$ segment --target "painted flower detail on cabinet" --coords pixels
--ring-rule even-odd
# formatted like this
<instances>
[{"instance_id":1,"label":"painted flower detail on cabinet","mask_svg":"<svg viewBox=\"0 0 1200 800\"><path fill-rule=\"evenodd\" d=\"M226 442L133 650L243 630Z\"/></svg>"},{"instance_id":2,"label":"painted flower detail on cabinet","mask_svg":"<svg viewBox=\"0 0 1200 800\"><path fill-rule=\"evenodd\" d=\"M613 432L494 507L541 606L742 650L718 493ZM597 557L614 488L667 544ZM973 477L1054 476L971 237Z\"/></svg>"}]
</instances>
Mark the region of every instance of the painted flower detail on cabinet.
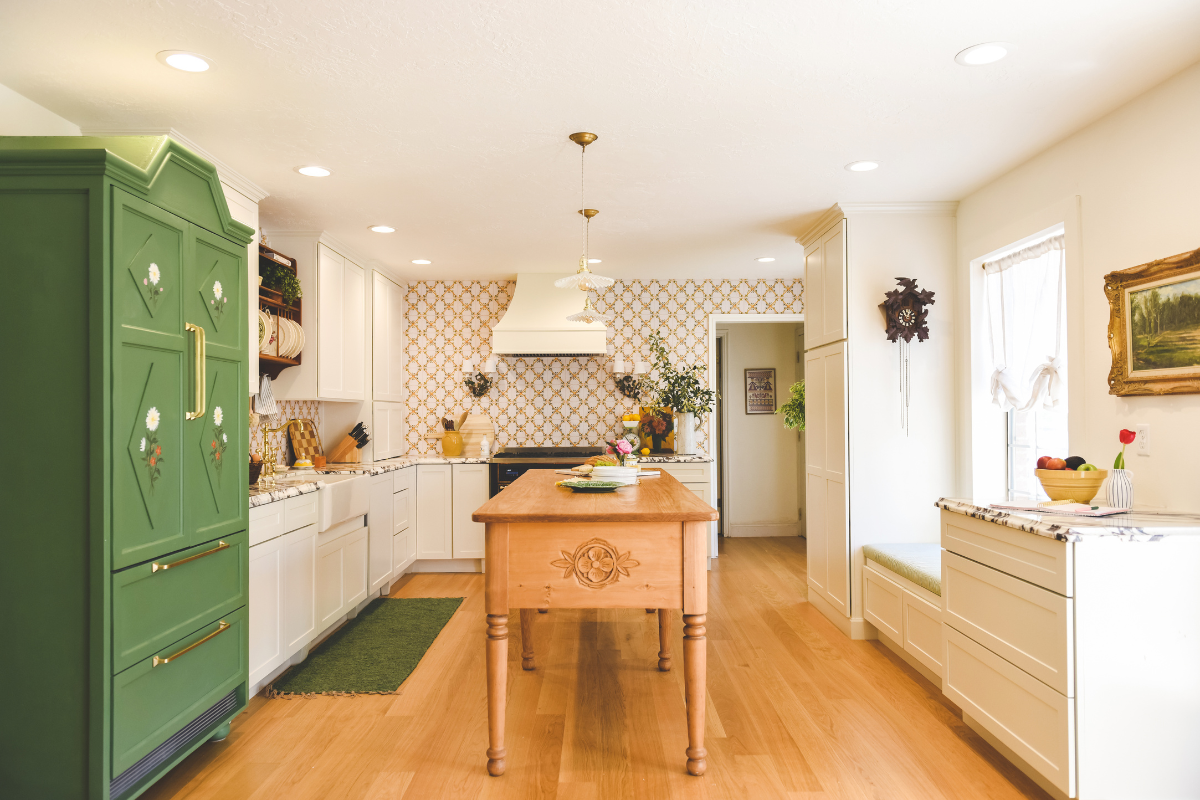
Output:
<instances>
[{"instance_id":1,"label":"painted flower detail on cabinet","mask_svg":"<svg viewBox=\"0 0 1200 800\"><path fill-rule=\"evenodd\" d=\"M161 271L157 264L152 262L149 266L148 271L148 276L142 280L143 285L149 287L148 296L150 302L152 306L156 306L160 296L165 291L165 287L159 286L161 275Z\"/></svg>"},{"instance_id":2,"label":"painted flower detail on cabinet","mask_svg":"<svg viewBox=\"0 0 1200 800\"><path fill-rule=\"evenodd\" d=\"M212 290L213 298L209 301L214 318L219 320L223 315L224 308L228 301L228 298L224 296L222 283L218 280L213 283Z\"/></svg>"},{"instance_id":3,"label":"painted flower detail on cabinet","mask_svg":"<svg viewBox=\"0 0 1200 800\"><path fill-rule=\"evenodd\" d=\"M594 588L598 589L618 581L620 576L630 576L630 568L639 566L640 562L630 558L631 552L619 554L618 549L603 539L595 538L579 546L573 554L565 551L560 551L563 558L551 562L551 566L564 569L564 578L574 575L578 583L585 588Z\"/></svg>"},{"instance_id":4,"label":"painted flower detail on cabinet","mask_svg":"<svg viewBox=\"0 0 1200 800\"><path fill-rule=\"evenodd\" d=\"M163 459L161 446L158 440L156 432L161 422L161 415L156 407L151 407L147 413L146 419L147 435L140 440L140 448L142 459L150 485L150 491L154 490L155 483L161 475L161 466Z\"/></svg>"},{"instance_id":5,"label":"painted flower detail on cabinet","mask_svg":"<svg viewBox=\"0 0 1200 800\"><path fill-rule=\"evenodd\" d=\"M209 455L210 460L216 471L219 479L224 463L223 456L226 451L228 439L226 434L223 430L223 412L220 406L215 406L213 413L214 426Z\"/></svg>"}]
</instances>

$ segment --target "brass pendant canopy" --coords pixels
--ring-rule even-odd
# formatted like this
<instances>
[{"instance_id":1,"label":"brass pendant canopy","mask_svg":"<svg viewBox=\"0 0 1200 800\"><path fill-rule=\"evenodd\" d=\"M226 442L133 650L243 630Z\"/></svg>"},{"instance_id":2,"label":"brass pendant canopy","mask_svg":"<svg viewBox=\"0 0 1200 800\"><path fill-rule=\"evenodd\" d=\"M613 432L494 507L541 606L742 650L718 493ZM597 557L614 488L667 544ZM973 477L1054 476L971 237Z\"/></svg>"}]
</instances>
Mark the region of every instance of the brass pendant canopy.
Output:
<instances>
[{"instance_id":1,"label":"brass pendant canopy","mask_svg":"<svg viewBox=\"0 0 1200 800\"><path fill-rule=\"evenodd\" d=\"M577 132L570 135L569 139L579 145L586 151L586 146L592 143L598 139L598 135L590 132Z\"/></svg>"}]
</instances>

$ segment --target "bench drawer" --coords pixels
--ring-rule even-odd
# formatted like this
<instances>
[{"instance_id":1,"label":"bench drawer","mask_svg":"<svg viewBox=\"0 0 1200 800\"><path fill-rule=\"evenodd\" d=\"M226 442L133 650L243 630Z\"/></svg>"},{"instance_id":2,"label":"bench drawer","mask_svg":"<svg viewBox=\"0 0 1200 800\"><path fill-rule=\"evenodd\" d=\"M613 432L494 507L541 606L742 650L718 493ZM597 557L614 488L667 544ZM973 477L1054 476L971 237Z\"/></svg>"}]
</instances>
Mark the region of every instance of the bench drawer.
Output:
<instances>
[{"instance_id":1,"label":"bench drawer","mask_svg":"<svg viewBox=\"0 0 1200 800\"><path fill-rule=\"evenodd\" d=\"M242 608L213 621L157 652L158 662L149 657L113 678L112 703L112 774L119 775L245 681L247 654L246 611ZM246 701L242 691L239 706Z\"/></svg>"},{"instance_id":2,"label":"bench drawer","mask_svg":"<svg viewBox=\"0 0 1200 800\"><path fill-rule=\"evenodd\" d=\"M864 617L898 645L903 646L904 641L903 630L903 607L904 589L897 584L869 567L863 569L864 609Z\"/></svg>"},{"instance_id":3,"label":"bench drawer","mask_svg":"<svg viewBox=\"0 0 1200 800\"><path fill-rule=\"evenodd\" d=\"M114 674L150 657L177 640L217 617L247 604L248 558L247 532L241 532L231 536L181 551L151 562L128 568L113 575L112 622Z\"/></svg>"},{"instance_id":4,"label":"bench drawer","mask_svg":"<svg viewBox=\"0 0 1200 800\"><path fill-rule=\"evenodd\" d=\"M943 673L943 631L940 608L906 591L903 597L904 632L903 649L940 677Z\"/></svg>"},{"instance_id":5,"label":"bench drawer","mask_svg":"<svg viewBox=\"0 0 1200 800\"><path fill-rule=\"evenodd\" d=\"M1073 596L1073 548L1072 544L942 510L942 545L944 549L1068 597Z\"/></svg>"},{"instance_id":6,"label":"bench drawer","mask_svg":"<svg viewBox=\"0 0 1200 800\"><path fill-rule=\"evenodd\" d=\"M943 591L945 622L1066 696L1073 696L1073 627L1072 600L951 553L945 553L943 559Z\"/></svg>"},{"instance_id":7,"label":"bench drawer","mask_svg":"<svg viewBox=\"0 0 1200 800\"><path fill-rule=\"evenodd\" d=\"M951 627L947 625L944 663L943 692L981 725L1069 797L1075 797L1074 701L1050 688Z\"/></svg>"}]
</instances>

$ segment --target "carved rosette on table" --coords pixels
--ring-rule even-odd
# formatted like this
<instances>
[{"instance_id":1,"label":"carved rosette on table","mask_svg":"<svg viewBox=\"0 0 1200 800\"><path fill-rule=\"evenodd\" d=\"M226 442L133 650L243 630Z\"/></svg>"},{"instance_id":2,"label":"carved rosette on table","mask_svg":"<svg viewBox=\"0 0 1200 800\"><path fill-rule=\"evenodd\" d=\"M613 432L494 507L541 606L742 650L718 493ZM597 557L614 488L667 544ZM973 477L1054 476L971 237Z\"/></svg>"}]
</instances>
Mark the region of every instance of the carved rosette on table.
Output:
<instances>
[{"instance_id":1,"label":"carved rosette on table","mask_svg":"<svg viewBox=\"0 0 1200 800\"><path fill-rule=\"evenodd\" d=\"M639 562L630 558L630 551L620 555L615 546L600 538L595 538L580 545L573 554L566 551L560 551L563 558L552 561L552 566L564 569L564 578L574 575L578 583L585 588L600 589L619 580L620 576L630 576L630 568L639 566Z\"/></svg>"}]
</instances>

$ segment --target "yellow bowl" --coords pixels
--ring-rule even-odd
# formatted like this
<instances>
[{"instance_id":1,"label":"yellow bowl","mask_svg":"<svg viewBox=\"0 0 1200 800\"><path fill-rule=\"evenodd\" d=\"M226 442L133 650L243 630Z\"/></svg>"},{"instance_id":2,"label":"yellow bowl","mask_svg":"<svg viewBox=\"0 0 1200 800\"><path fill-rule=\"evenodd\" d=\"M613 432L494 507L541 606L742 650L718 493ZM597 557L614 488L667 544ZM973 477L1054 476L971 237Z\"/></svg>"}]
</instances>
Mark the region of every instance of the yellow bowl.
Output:
<instances>
[{"instance_id":1,"label":"yellow bowl","mask_svg":"<svg viewBox=\"0 0 1200 800\"><path fill-rule=\"evenodd\" d=\"M1079 503L1090 503L1096 495L1108 474L1108 470L1077 471L1036 469L1035 473L1047 494L1051 500L1073 500Z\"/></svg>"}]
</instances>

